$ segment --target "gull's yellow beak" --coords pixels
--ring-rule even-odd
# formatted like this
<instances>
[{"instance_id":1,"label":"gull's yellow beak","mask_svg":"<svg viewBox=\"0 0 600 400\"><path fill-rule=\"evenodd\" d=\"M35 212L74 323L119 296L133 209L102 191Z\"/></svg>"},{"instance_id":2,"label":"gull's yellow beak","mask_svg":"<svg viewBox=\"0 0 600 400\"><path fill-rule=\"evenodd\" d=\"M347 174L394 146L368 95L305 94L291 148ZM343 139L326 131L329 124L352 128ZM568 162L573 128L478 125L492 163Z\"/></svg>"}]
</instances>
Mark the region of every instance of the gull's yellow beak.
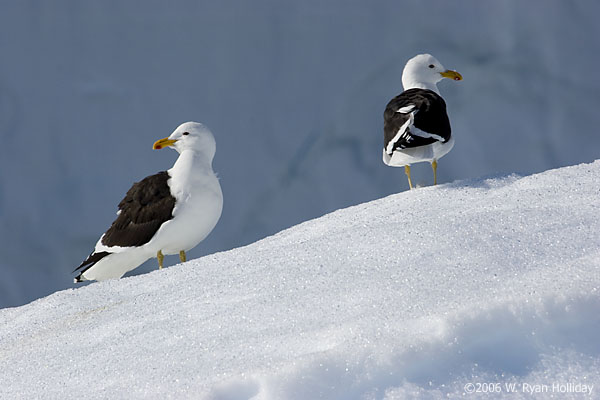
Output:
<instances>
[{"instance_id":1,"label":"gull's yellow beak","mask_svg":"<svg viewBox=\"0 0 600 400\"><path fill-rule=\"evenodd\" d=\"M153 144L153 149L158 150L156 149L161 149L165 147L172 146L175 142L176 144L177 140L170 139L167 137L168 138L164 138L157 141Z\"/></svg>"},{"instance_id":2,"label":"gull's yellow beak","mask_svg":"<svg viewBox=\"0 0 600 400\"><path fill-rule=\"evenodd\" d=\"M461 74L456 71L450 70L446 70L446 71L439 73L443 76L442 77L451 79L457 81L459 81L463 79L461 75Z\"/></svg>"}]
</instances>

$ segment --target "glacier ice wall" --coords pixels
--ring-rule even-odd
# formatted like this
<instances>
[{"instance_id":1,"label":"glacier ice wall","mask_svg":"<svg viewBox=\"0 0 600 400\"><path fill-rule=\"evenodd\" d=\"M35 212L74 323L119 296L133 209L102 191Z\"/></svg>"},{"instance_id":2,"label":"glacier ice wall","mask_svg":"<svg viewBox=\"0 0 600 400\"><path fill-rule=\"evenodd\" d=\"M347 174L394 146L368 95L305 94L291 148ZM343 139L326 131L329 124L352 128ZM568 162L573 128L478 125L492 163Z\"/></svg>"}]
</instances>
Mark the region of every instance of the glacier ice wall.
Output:
<instances>
[{"instance_id":1,"label":"glacier ice wall","mask_svg":"<svg viewBox=\"0 0 600 400\"><path fill-rule=\"evenodd\" d=\"M2 2L0 8L0 265L4 274L0 284L0 306L18 305L71 285L70 271L84 258L113 219L116 206L132 182L171 166L177 155L150 150L154 140L168 135L181 121L194 120L205 122L217 136L218 150L214 165L221 178L225 199L224 215L212 235L189 255L193 257L243 245L297 223L339 208L407 189L403 172L382 165L382 110L389 99L401 91L400 77L405 60L420 52L431 52L448 67L461 71L464 82L443 82L440 88L448 104L456 141L455 149L440 162L440 181L516 171L525 174L596 159L599 153L600 85L596 70L600 56L600 26L593 20L600 10L600 3L509 0L495 3L472 1L443 2L373 1L290 2L274 0L210 2L182 1L167 4L156 0L144 2ZM428 165L414 167L415 179L425 185L432 181ZM139 273L155 267L150 262Z\"/></svg>"}]
</instances>

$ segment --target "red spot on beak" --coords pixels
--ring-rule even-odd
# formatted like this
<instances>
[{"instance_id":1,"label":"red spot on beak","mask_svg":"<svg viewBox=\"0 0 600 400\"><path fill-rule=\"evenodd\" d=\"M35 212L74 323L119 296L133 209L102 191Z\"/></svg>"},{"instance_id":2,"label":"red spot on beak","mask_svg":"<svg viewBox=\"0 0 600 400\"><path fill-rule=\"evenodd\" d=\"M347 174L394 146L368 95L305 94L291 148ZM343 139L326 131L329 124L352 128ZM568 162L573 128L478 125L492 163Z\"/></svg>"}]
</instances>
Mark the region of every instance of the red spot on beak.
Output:
<instances>
[{"instance_id":1,"label":"red spot on beak","mask_svg":"<svg viewBox=\"0 0 600 400\"><path fill-rule=\"evenodd\" d=\"M162 149L162 146L159 145L154 148L156 149Z\"/></svg>"}]
</instances>

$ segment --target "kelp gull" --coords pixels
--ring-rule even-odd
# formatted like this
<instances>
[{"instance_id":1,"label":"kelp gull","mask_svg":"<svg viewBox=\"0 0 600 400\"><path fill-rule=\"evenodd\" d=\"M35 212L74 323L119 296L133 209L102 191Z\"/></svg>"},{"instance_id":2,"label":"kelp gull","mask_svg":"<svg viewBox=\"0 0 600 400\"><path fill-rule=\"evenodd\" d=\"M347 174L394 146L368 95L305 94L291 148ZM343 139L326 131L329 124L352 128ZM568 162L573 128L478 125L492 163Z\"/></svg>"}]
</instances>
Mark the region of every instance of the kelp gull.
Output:
<instances>
[{"instance_id":1,"label":"kelp gull","mask_svg":"<svg viewBox=\"0 0 600 400\"><path fill-rule=\"evenodd\" d=\"M186 260L185 252L193 248L211 232L221 215L223 200L220 184L212 168L212 162L216 149L216 143L212 133L202 123L186 122L178 127L169 137L156 141L153 148L173 147L180 155L172 168L148 177L133 185L118 206L117 218L109 229L99 239L93 252L75 271L79 272L74 282L89 280L102 280L122 277L125 273L134 269L150 258L158 257L159 268L162 268L164 255L179 254L182 263Z\"/></svg>"},{"instance_id":2,"label":"kelp gull","mask_svg":"<svg viewBox=\"0 0 600 400\"><path fill-rule=\"evenodd\" d=\"M386 165L396 167L404 166L410 188L413 188L410 173L410 164L427 161L431 163L434 175L434 185L437 184L437 161L451 150L454 144L449 121L446 110L446 103L439 93L437 83L444 78L452 79L457 81L462 80L462 76L456 71L446 70L439 61L429 54L421 54L414 57L407 62L402 75L403 92L388 103L384 113L384 136L383 161Z\"/></svg>"}]
</instances>

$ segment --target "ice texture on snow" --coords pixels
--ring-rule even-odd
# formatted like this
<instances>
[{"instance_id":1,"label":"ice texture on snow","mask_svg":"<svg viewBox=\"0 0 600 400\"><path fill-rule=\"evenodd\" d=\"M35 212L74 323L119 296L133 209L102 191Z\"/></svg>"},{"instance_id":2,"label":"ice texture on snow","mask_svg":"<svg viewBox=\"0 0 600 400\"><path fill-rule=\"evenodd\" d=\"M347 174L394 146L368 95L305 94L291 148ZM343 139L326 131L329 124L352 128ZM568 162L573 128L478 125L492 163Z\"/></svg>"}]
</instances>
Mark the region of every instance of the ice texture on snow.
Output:
<instances>
[{"instance_id":1,"label":"ice texture on snow","mask_svg":"<svg viewBox=\"0 0 600 400\"><path fill-rule=\"evenodd\" d=\"M600 161L523 177L513 175L461 181L409 191L337 211L296 226L245 247L210 255L148 274L61 291L22 307L0 310L0 398L195 398L218 399L351 399L464 398L466 382L549 384L556 382L586 383L600 389L600 312L600 217ZM532 398L529 393L495 393L491 397ZM582 398L572 393L560 398Z\"/></svg>"}]
</instances>

